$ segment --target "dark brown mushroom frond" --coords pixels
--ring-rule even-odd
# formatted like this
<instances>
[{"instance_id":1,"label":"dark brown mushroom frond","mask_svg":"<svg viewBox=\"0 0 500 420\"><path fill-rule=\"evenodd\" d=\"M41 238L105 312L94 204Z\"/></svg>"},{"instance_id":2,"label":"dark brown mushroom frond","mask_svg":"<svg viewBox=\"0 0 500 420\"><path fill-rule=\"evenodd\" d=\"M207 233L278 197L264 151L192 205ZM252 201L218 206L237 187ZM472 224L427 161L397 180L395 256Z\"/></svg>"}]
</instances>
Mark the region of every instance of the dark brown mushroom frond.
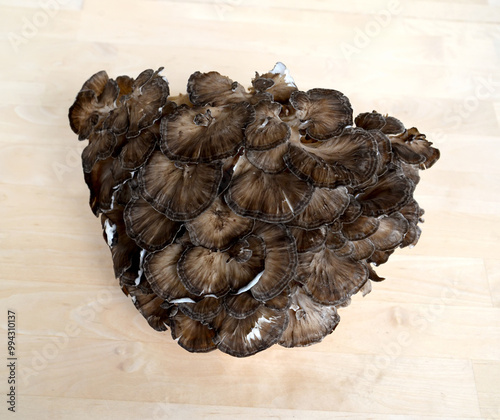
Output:
<instances>
[{"instance_id":1,"label":"dark brown mushroom frond","mask_svg":"<svg viewBox=\"0 0 500 420\"><path fill-rule=\"evenodd\" d=\"M324 225L331 224L343 214L349 204L349 196L346 187L339 187L334 189L320 188L315 188L310 201L305 210L287 224L298 227L305 229L316 229Z\"/></svg>"},{"instance_id":2,"label":"dark brown mushroom frond","mask_svg":"<svg viewBox=\"0 0 500 420\"><path fill-rule=\"evenodd\" d=\"M370 216L379 216L397 211L404 207L412 198L414 187L414 183L404 175L404 173L397 166L391 166L387 172L379 178L379 182L374 186L359 194L357 198L361 205L364 214Z\"/></svg>"},{"instance_id":3,"label":"dark brown mushroom frond","mask_svg":"<svg viewBox=\"0 0 500 420\"><path fill-rule=\"evenodd\" d=\"M288 231L284 226L258 222L255 227L254 233L262 238L265 243L266 254L265 261L265 267L257 283L250 289L255 299L264 302L277 296L285 289L290 280L294 277L297 264L297 255L295 241Z\"/></svg>"},{"instance_id":4,"label":"dark brown mushroom frond","mask_svg":"<svg viewBox=\"0 0 500 420\"><path fill-rule=\"evenodd\" d=\"M305 284L304 289L313 299L322 304L329 305L338 305L345 301L351 296L357 292L368 279L368 272L364 264L348 257L338 257L335 252L327 248L323 248L321 251L314 253L307 253L299 254L299 262L297 270L297 276L299 280Z\"/></svg>"},{"instance_id":5,"label":"dark brown mushroom frond","mask_svg":"<svg viewBox=\"0 0 500 420\"><path fill-rule=\"evenodd\" d=\"M308 135L317 140L325 140L341 134L345 127L353 125L352 108L348 98L339 91L328 89L313 89L306 92L299 91L291 93L290 102L297 111L297 116L300 120Z\"/></svg>"},{"instance_id":6,"label":"dark brown mushroom frond","mask_svg":"<svg viewBox=\"0 0 500 420\"><path fill-rule=\"evenodd\" d=\"M286 102L290 99L290 95L298 89L286 66L282 62L277 62L273 69L266 73L261 75L257 73L252 82L253 89L258 93L268 93L272 95L274 101L281 102Z\"/></svg>"},{"instance_id":7,"label":"dark brown mushroom frond","mask_svg":"<svg viewBox=\"0 0 500 420\"><path fill-rule=\"evenodd\" d=\"M138 136L128 140L121 150L119 157L120 162L123 168L130 170L136 170L142 166L147 160L153 151L155 147L158 137L155 129L152 127L142 131Z\"/></svg>"},{"instance_id":8,"label":"dark brown mushroom frond","mask_svg":"<svg viewBox=\"0 0 500 420\"><path fill-rule=\"evenodd\" d=\"M81 155L85 181L90 191L89 205L96 216L101 215L103 237L109 246L117 283L155 331L171 330L173 340L190 352L206 352L216 349L236 357L247 357L278 343L285 347L306 346L320 341L334 330L339 322L337 310L350 304L354 293L369 294L373 282L382 281L373 268L386 262L397 248L411 247L419 241L423 212L413 196L420 179L420 170L431 167L439 158L439 151L415 128L406 129L399 119L375 111L357 115L354 127L352 109L348 99L339 91L330 89L299 91L286 66L279 61L272 70L255 76L249 89L216 71L191 74L186 91L170 98L168 80L152 69L143 71L135 79L124 75L113 80L102 70L84 83L69 111L70 126L80 140L90 140Z\"/></svg>"},{"instance_id":9,"label":"dark brown mushroom frond","mask_svg":"<svg viewBox=\"0 0 500 420\"><path fill-rule=\"evenodd\" d=\"M177 314L170 319L171 325L171 330L172 338L177 341L180 346L190 352L208 352L216 349L214 342L215 332L206 325L205 325L199 321L193 319L181 312L177 312Z\"/></svg>"},{"instance_id":10,"label":"dark brown mushroom frond","mask_svg":"<svg viewBox=\"0 0 500 420\"><path fill-rule=\"evenodd\" d=\"M279 344L285 347L297 347L308 346L322 341L325 336L332 333L340 322L340 318L334 305L322 305L311 298L302 288L296 286L292 292L290 309L288 310L289 316L289 323L280 340Z\"/></svg>"},{"instance_id":11,"label":"dark brown mushroom frond","mask_svg":"<svg viewBox=\"0 0 500 420\"><path fill-rule=\"evenodd\" d=\"M132 300L135 306L144 317L151 327L158 331L165 331L170 324L170 310L162 307L163 300L153 293L151 294L138 294L134 293L132 296Z\"/></svg>"},{"instance_id":12,"label":"dark brown mushroom frond","mask_svg":"<svg viewBox=\"0 0 500 420\"><path fill-rule=\"evenodd\" d=\"M426 169L432 167L439 158L440 154L439 150L431 146L433 142L429 142L424 134L419 133L418 129L414 128L412 128L397 136L391 136L390 139L396 156L403 161L409 164L420 164L419 169Z\"/></svg>"},{"instance_id":13,"label":"dark brown mushroom frond","mask_svg":"<svg viewBox=\"0 0 500 420\"><path fill-rule=\"evenodd\" d=\"M378 228L374 234L369 237L370 240L378 251L386 251L394 249L401 244L408 230L409 226L408 222L401 213L396 212L388 216L381 217Z\"/></svg>"},{"instance_id":14,"label":"dark brown mushroom frond","mask_svg":"<svg viewBox=\"0 0 500 420\"><path fill-rule=\"evenodd\" d=\"M149 254L145 259L144 264L144 272L149 283L155 294L164 300L169 302L184 301L194 301L198 298L189 292L180 280L177 270L177 265L180 258L184 251L184 246L174 243L166 247L162 250L153 254Z\"/></svg>"},{"instance_id":15,"label":"dark brown mushroom frond","mask_svg":"<svg viewBox=\"0 0 500 420\"><path fill-rule=\"evenodd\" d=\"M333 188L340 185L357 185L371 178L374 174L378 165L378 147L376 142L369 132L356 128L346 128L341 135L329 139L325 141L308 143L294 141L290 143L289 150L284 159L290 170L302 179L312 182L315 186Z\"/></svg>"},{"instance_id":16,"label":"dark brown mushroom frond","mask_svg":"<svg viewBox=\"0 0 500 420\"><path fill-rule=\"evenodd\" d=\"M199 246L186 249L178 263L177 270L184 285L191 293L197 296L213 295L220 298L230 292L236 293L240 292L254 280L264 269L265 248L263 242L258 237L253 236L225 251L215 251ZM242 258L238 258L242 254Z\"/></svg>"},{"instance_id":17,"label":"dark brown mushroom frond","mask_svg":"<svg viewBox=\"0 0 500 420\"><path fill-rule=\"evenodd\" d=\"M173 220L180 221L185 221L193 219L207 209L215 200L220 182L222 178L222 163L218 162L207 164L187 164L171 161L163 153L156 151L151 156L147 164L139 172L138 180L140 192L144 199L150 203L155 209ZM165 179L169 180L166 184Z\"/></svg>"},{"instance_id":18,"label":"dark brown mushroom frond","mask_svg":"<svg viewBox=\"0 0 500 420\"><path fill-rule=\"evenodd\" d=\"M140 197L131 200L127 205L124 212L124 219L126 226L128 236L133 239L141 247L152 252L162 249L166 246L173 242L182 225L180 222L176 222L171 220L163 214L155 210L150 204Z\"/></svg>"},{"instance_id":19,"label":"dark brown mushroom frond","mask_svg":"<svg viewBox=\"0 0 500 420\"><path fill-rule=\"evenodd\" d=\"M82 152L82 165L85 172L89 173L96 162L110 157L117 142L115 134L108 130L99 130L90 134L89 139L89 143Z\"/></svg>"},{"instance_id":20,"label":"dark brown mushroom frond","mask_svg":"<svg viewBox=\"0 0 500 420\"><path fill-rule=\"evenodd\" d=\"M242 102L249 100L251 95L247 93L245 89L242 85L215 71L204 73L197 71L190 76L187 86L187 90L190 100L194 105L203 106L207 105L214 106L220 106Z\"/></svg>"},{"instance_id":21,"label":"dark brown mushroom frond","mask_svg":"<svg viewBox=\"0 0 500 420\"><path fill-rule=\"evenodd\" d=\"M204 324L206 324L215 318L219 314L222 309L221 301L213 296L208 296L197 302L182 302L177 304L180 310L186 315L191 318Z\"/></svg>"},{"instance_id":22,"label":"dark brown mushroom frond","mask_svg":"<svg viewBox=\"0 0 500 420\"><path fill-rule=\"evenodd\" d=\"M224 250L239 239L245 236L252 230L254 223L253 219L249 219L236 214L228 207L221 196L218 196L210 207L196 218L187 222L186 227L189 232L191 240L194 244L199 245L211 249L219 249Z\"/></svg>"},{"instance_id":23,"label":"dark brown mushroom frond","mask_svg":"<svg viewBox=\"0 0 500 420\"><path fill-rule=\"evenodd\" d=\"M298 253L313 251L315 251L321 247L325 243L326 237L326 227L322 227L317 229L312 230L308 230L296 227L291 227L290 232L295 240Z\"/></svg>"},{"instance_id":24,"label":"dark brown mushroom frond","mask_svg":"<svg viewBox=\"0 0 500 420\"><path fill-rule=\"evenodd\" d=\"M270 222L285 222L291 220L305 208L312 196L313 188L310 184L299 179L289 172L283 172L273 175L265 173L252 165L243 155L238 162L230 185L225 196L228 206L236 213L242 216Z\"/></svg>"},{"instance_id":25,"label":"dark brown mushroom frond","mask_svg":"<svg viewBox=\"0 0 500 420\"><path fill-rule=\"evenodd\" d=\"M290 126L283 122L279 117L282 107L279 103L268 100L264 100L255 105L255 120L246 127L245 134L245 145L247 150L256 150L261 151L271 149L285 142L289 139L291 131Z\"/></svg>"},{"instance_id":26,"label":"dark brown mushroom frond","mask_svg":"<svg viewBox=\"0 0 500 420\"><path fill-rule=\"evenodd\" d=\"M132 93L127 97L126 102L129 118L129 128L127 134L128 139L138 136L142 130L150 126L162 116L162 107L166 105L169 92L168 82L162 78L159 74L160 69L157 73L150 70L144 72L135 80Z\"/></svg>"},{"instance_id":27,"label":"dark brown mushroom frond","mask_svg":"<svg viewBox=\"0 0 500 420\"><path fill-rule=\"evenodd\" d=\"M180 107L172 114L161 121L161 138L160 145L163 153L173 160L196 163L205 163L235 155L243 144L245 127L254 117L254 110L246 101L224 107L198 107L192 108Z\"/></svg>"},{"instance_id":28,"label":"dark brown mushroom frond","mask_svg":"<svg viewBox=\"0 0 500 420\"><path fill-rule=\"evenodd\" d=\"M219 350L236 357L245 357L250 356L271 346L278 342L288 324L288 313L271 309L261 305L254 313L247 317L242 319L234 318L228 315L222 321L214 340Z\"/></svg>"},{"instance_id":29,"label":"dark brown mushroom frond","mask_svg":"<svg viewBox=\"0 0 500 420\"><path fill-rule=\"evenodd\" d=\"M284 160L284 156L288 149L288 143L283 143L275 147L266 151L246 150L245 155L248 161L264 172L270 174L275 174L284 171L287 167Z\"/></svg>"}]
</instances>

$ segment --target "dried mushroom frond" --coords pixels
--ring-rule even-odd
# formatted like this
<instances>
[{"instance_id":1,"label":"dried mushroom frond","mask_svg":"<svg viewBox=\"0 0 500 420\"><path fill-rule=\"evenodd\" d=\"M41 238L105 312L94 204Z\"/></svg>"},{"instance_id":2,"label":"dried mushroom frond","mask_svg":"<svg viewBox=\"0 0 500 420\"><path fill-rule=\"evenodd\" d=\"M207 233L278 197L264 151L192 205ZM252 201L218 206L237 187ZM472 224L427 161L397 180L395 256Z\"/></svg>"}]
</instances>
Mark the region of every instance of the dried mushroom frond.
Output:
<instances>
[{"instance_id":1,"label":"dried mushroom frond","mask_svg":"<svg viewBox=\"0 0 500 420\"><path fill-rule=\"evenodd\" d=\"M247 357L278 343L285 347L307 346L321 341L339 325L338 309L348 306L354 293L368 294L374 282L382 281L373 267L387 262L398 247L414 246L420 240L423 211L412 196L420 178L420 170L431 168L439 158L439 151L415 128L407 128L397 118L374 111L360 114L353 120L352 108L347 96L333 89L300 90L284 64L278 62L271 71L255 75L249 89L216 71L192 73L185 93L169 98L169 83L159 72L148 68L135 78L123 75L112 80L103 70L85 81L69 111L70 126L80 140L89 140L82 154L83 175L90 191L90 207L96 216L100 214L104 237L111 251L114 272L120 286L152 328L159 331L171 330L172 339L189 352L208 352L216 349L236 357Z\"/></svg>"}]
</instances>

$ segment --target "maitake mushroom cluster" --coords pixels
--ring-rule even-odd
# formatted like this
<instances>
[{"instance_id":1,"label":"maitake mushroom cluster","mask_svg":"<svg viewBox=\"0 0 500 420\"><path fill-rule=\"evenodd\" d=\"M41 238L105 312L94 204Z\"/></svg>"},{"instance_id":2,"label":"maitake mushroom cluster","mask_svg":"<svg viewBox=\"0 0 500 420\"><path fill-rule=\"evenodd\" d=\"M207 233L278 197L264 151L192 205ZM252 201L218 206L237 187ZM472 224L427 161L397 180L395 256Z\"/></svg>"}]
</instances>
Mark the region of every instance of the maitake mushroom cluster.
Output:
<instances>
[{"instance_id":1,"label":"maitake mushroom cluster","mask_svg":"<svg viewBox=\"0 0 500 420\"><path fill-rule=\"evenodd\" d=\"M298 90L286 67L280 62L266 74L256 74L248 91L240 84L214 71L190 75L186 95L169 97L169 84L159 71L147 70L134 79L124 75L113 80L102 70L84 83L68 113L71 127L80 139L89 141L82 154L85 180L90 190L90 205L95 215L101 214L104 237L111 250L115 274L122 288L154 330L163 331L170 327L172 337L184 348L193 352L221 351L237 357L250 356L277 343L285 347L304 346L319 342L339 324L338 307L348 305L351 296L361 290L364 295L370 291L370 281L380 281L372 266L385 263L396 248L417 244L423 211L412 196L419 179L419 170L431 167L439 157L439 151L415 128L406 129L398 119L372 111L353 118L350 102L341 92L329 89Z\"/></svg>"}]
</instances>

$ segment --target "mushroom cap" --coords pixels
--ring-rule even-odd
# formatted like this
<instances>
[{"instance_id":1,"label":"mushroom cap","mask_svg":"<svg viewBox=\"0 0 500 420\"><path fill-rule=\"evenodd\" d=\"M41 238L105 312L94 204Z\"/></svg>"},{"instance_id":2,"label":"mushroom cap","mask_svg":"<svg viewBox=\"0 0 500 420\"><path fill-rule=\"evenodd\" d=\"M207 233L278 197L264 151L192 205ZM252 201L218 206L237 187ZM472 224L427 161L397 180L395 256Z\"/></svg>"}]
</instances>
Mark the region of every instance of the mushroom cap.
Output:
<instances>
[{"instance_id":1,"label":"mushroom cap","mask_svg":"<svg viewBox=\"0 0 500 420\"><path fill-rule=\"evenodd\" d=\"M327 228L325 227L317 228L319 229L308 230L297 227L290 227L290 232L295 240L298 253L313 251L315 251L322 247L326 240L326 236Z\"/></svg>"},{"instance_id":2,"label":"mushroom cap","mask_svg":"<svg viewBox=\"0 0 500 420\"><path fill-rule=\"evenodd\" d=\"M378 148L377 143L368 131L357 128L345 128L340 135L321 142L304 143L303 141L295 141L292 134L288 152L284 157L286 163L289 169L301 179L312 182L315 186L333 188L340 185L357 185L371 178L377 169L378 163Z\"/></svg>"},{"instance_id":3,"label":"mushroom cap","mask_svg":"<svg viewBox=\"0 0 500 420\"><path fill-rule=\"evenodd\" d=\"M271 94L274 101L281 102L287 102L290 98L290 96L293 92L298 90L296 85L287 68L283 63L277 62L273 69L261 75L257 72L252 82L253 89L258 93L266 93Z\"/></svg>"},{"instance_id":4,"label":"mushroom cap","mask_svg":"<svg viewBox=\"0 0 500 420\"><path fill-rule=\"evenodd\" d=\"M150 294L135 293L131 296L135 306L144 317L152 328L153 328L157 331L165 331L170 323L170 310L162 307L163 300L161 299L154 293Z\"/></svg>"},{"instance_id":5,"label":"mushroom cap","mask_svg":"<svg viewBox=\"0 0 500 420\"><path fill-rule=\"evenodd\" d=\"M285 142L271 149L262 151L254 150L245 150L245 156L250 163L264 172L270 174L275 174L283 171L287 168L284 157L288 150L288 143Z\"/></svg>"},{"instance_id":6,"label":"mushroom cap","mask_svg":"<svg viewBox=\"0 0 500 420\"><path fill-rule=\"evenodd\" d=\"M119 155L119 159L122 167L131 171L136 170L142 166L147 160L154 150L157 141L159 137L159 128L156 124L144 130L137 136L128 140L122 148Z\"/></svg>"},{"instance_id":7,"label":"mushroom cap","mask_svg":"<svg viewBox=\"0 0 500 420\"><path fill-rule=\"evenodd\" d=\"M322 341L325 336L332 333L340 322L340 318L334 305L324 305L317 302L308 295L301 286L296 286L292 292L290 309L288 310L289 316L289 323L280 340L279 344L285 347L297 347L308 346Z\"/></svg>"},{"instance_id":8,"label":"mushroom cap","mask_svg":"<svg viewBox=\"0 0 500 420\"><path fill-rule=\"evenodd\" d=\"M246 102L242 102L224 107L198 107L190 108L181 106L172 114L162 119L161 126L161 137L160 146L164 154L173 160L196 163L205 163L235 155L243 144L245 127L254 117L254 109Z\"/></svg>"},{"instance_id":9,"label":"mushroom cap","mask_svg":"<svg viewBox=\"0 0 500 420\"><path fill-rule=\"evenodd\" d=\"M255 112L255 119L245 128L245 146L247 150L256 150L261 151L271 149L285 142L290 138L291 130L290 126L284 122L279 117L282 107L279 103L268 100L263 100L254 106Z\"/></svg>"},{"instance_id":10,"label":"mushroom cap","mask_svg":"<svg viewBox=\"0 0 500 420\"><path fill-rule=\"evenodd\" d=\"M310 200L313 192L313 187L308 183L299 179L289 172L281 172L277 174L268 174L252 165L245 157L241 156L233 175L231 183L225 195L228 206L236 213L242 216L270 222L285 222L294 218L296 214L302 212Z\"/></svg>"},{"instance_id":11,"label":"mushroom cap","mask_svg":"<svg viewBox=\"0 0 500 420\"><path fill-rule=\"evenodd\" d=\"M420 164L419 169L426 169L432 167L439 158L440 154L439 150L431 146L433 142L429 142L424 134L419 133L418 129L413 127L399 135L390 137L392 147L396 156L404 162L410 164Z\"/></svg>"},{"instance_id":12,"label":"mushroom cap","mask_svg":"<svg viewBox=\"0 0 500 420\"><path fill-rule=\"evenodd\" d=\"M222 306L220 300L212 296L208 296L197 302L188 302L178 303L179 309L186 315L191 318L204 324L206 324L214 319L222 310Z\"/></svg>"},{"instance_id":13,"label":"mushroom cap","mask_svg":"<svg viewBox=\"0 0 500 420\"><path fill-rule=\"evenodd\" d=\"M319 140L325 140L341 134L345 127L353 125L352 108L347 97L338 91L330 89L312 89L306 92L298 91L291 93L290 102L297 111L297 116L300 120L308 135L314 139Z\"/></svg>"},{"instance_id":14,"label":"mushroom cap","mask_svg":"<svg viewBox=\"0 0 500 420\"><path fill-rule=\"evenodd\" d=\"M110 157L117 142L115 134L108 130L93 131L89 136L89 143L82 152L82 165L85 172L89 173L96 162Z\"/></svg>"},{"instance_id":15,"label":"mushroom cap","mask_svg":"<svg viewBox=\"0 0 500 420\"><path fill-rule=\"evenodd\" d=\"M215 336L215 331L199 321L193 319L181 312L177 312L177 314L170 318L172 339L177 340L179 345L188 351L193 352L208 352L216 349L216 347L213 340Z\"/></svg>"},{"instance_id":16,"label":"mushroom cap","mask_svg":"<svg viewBox=\"0 0 500 420\"><path fill-rule=\"evenodd\" d=\"M186 222L186 227L193 243L210 249L225 249L252 230L254 223L253 219L243 217L233 212L227 205L221 196L218 196L207 210L202 213L194 219Z\"/></svg>"},{"instance_id":17,"label":"mushroom cap","mask_svg":"<svg viewBox=\"0 0 500 420\"><path fill-rule=\"evenodd\" d=\"M139 191L143 198L147 201L157 210L173 220L180 221L185 221L193 219L207 209L215 200L222 176L222 162L188 164L172 161L159 151L154 151L147 164L141 168L138 177ZM165 183L166 178L169 182Z\"/></svg>"}]
</instances>

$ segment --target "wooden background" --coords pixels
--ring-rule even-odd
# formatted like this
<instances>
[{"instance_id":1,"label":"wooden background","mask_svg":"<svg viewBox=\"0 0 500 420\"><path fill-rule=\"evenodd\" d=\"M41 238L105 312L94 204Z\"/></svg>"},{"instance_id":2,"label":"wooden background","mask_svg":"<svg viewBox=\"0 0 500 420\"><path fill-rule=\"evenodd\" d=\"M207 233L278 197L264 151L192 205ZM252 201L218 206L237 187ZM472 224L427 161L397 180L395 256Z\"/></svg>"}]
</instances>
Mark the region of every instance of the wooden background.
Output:
<instances>
[{"instance_id":1,"label":"wooden background","mask_svg":"<svg viewBox=\"0 0 500 420\"><path fill-rule=\"evenodd\" d=\"M264 0L141 0L0 0L0 87L0 329L0 358L6 360L7 308L17 313L17 414L7 413L6 396L0 398L0 417L24 419L398 419L500 419L500 133L500 0L384 0L380 1ZM415 125L442 150L442 159L423 175L415 196L426 212L422 238L416 248L401 250L377 271L388 280L374 286L372 293L340 311L342 320L337 330L317 346L288 350L277 346L247 359L236 359L218 352L195 356L181 349L167 333L153 332L117 286L99 222L90 212L79 156L83 146L69 128L66 113L82 83L95 72L105 68L112 77L164 66L173 94L182 91L191 72L216 70L248 86L255 71L266 72L279 60L287 63L300 89L335 88L347 94L356 113L374 110L399 117L407 126ZM6 361L0 363L0 395L7 393Z\"/></svg>"}]
</instances>

